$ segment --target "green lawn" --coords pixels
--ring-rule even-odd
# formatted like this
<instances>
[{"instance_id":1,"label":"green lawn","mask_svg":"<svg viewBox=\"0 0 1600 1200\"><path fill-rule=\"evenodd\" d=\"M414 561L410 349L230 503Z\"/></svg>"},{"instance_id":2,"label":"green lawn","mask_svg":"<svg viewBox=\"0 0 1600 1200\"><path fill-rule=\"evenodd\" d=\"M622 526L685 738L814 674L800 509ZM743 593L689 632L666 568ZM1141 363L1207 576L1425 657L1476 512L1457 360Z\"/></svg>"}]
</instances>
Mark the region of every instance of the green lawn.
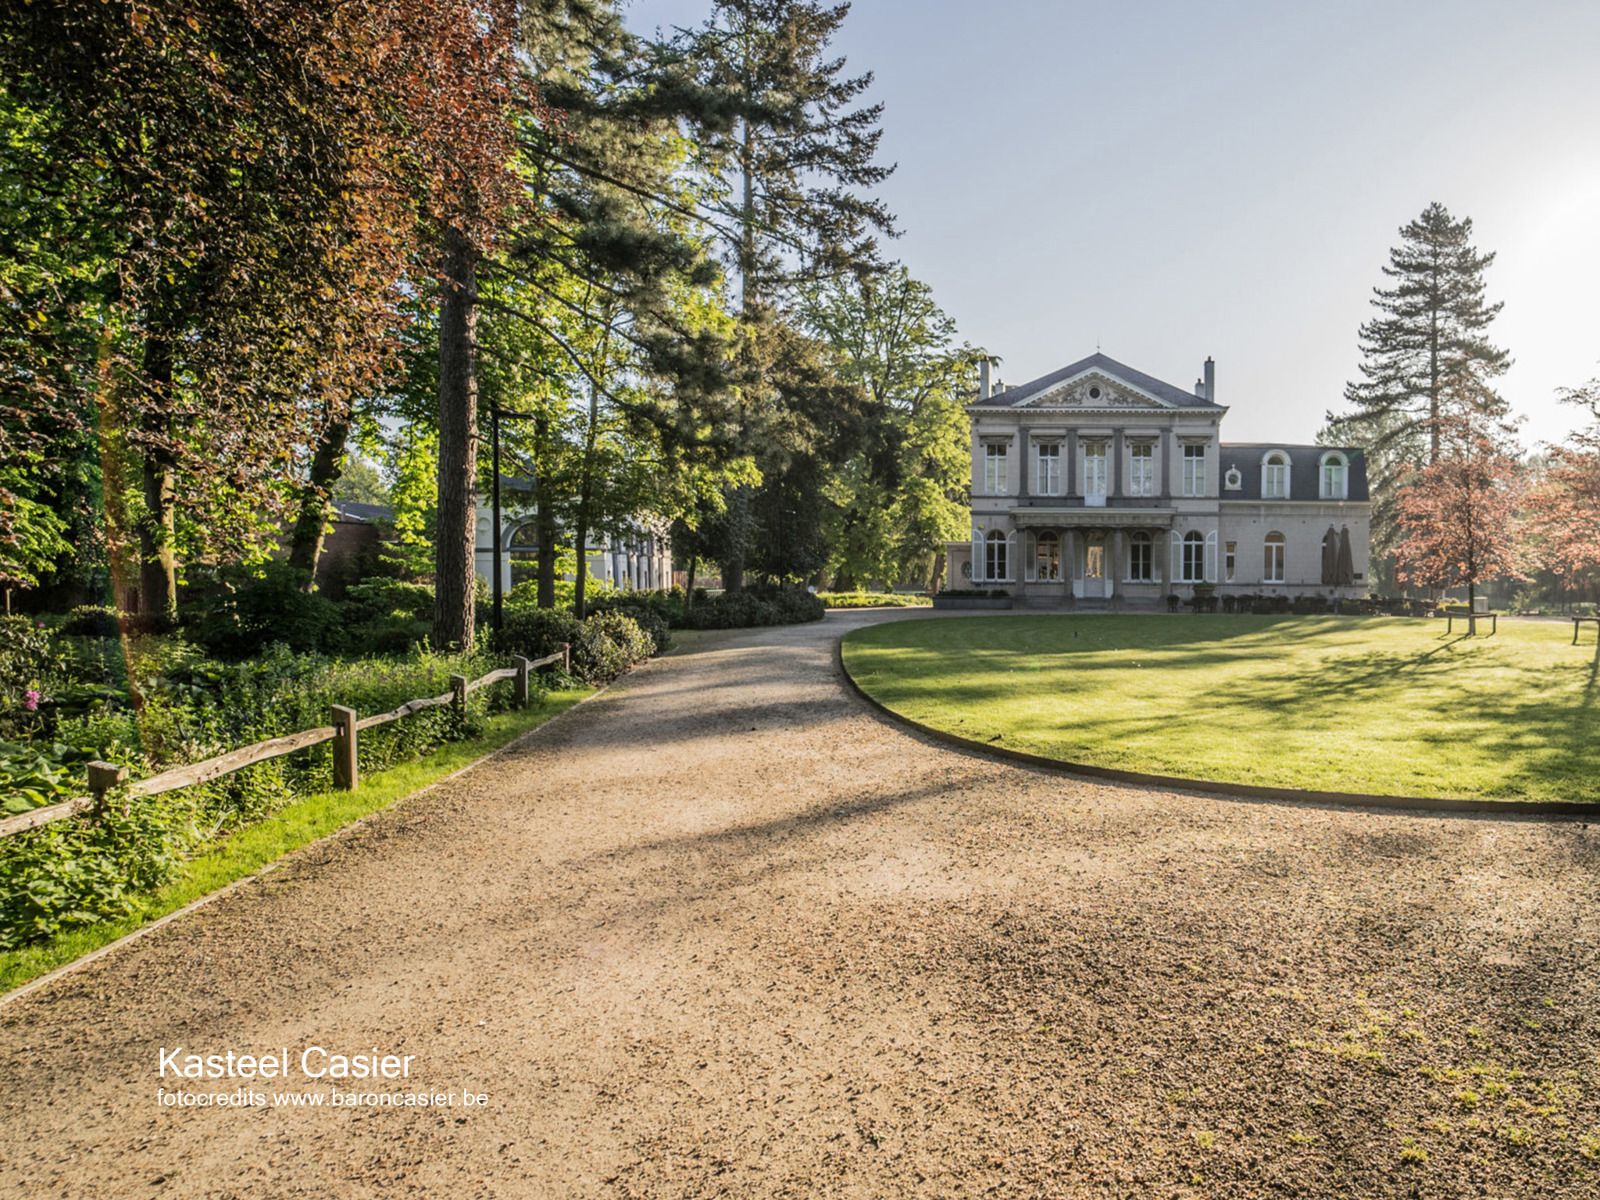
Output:
<instances>
[{"instance_id":1,"label":"green lawn","mask_svg":"<svg viewBox=\"0 0 1600 1200\"><path fill-rule=\"evenodd\" d=\"M1260 785L1417 796L1600 801L1600 654L1591 638L1573 647L1570 624L1502 619L1494 638L1445 637L1443 621L1315 617L1061 615L912 621L871 626L849 634L842 647L848 671L872 697L915 721L982 742L1097 766Z\"/></svg>"},{"instance_id":2,"label":"green lawn","mask_svg":"<svg viewBox=\"0 0 1600 1200\"><path fill-rule=\"evenodd\" d=\"M135 912L122 919L76 929L39 944L12 951L0 951L0 994L95 950L201 898L258 871L289 852L325 836L354 821L389 806L503 746L569 708L593 691L585 687L547 693L540 704L526 711L509 711L490 716L478 738L444 745L426 759L364 776L357 791L313 794L203 850L166 886L141 898Z\"/></svg>"}]
</instances>

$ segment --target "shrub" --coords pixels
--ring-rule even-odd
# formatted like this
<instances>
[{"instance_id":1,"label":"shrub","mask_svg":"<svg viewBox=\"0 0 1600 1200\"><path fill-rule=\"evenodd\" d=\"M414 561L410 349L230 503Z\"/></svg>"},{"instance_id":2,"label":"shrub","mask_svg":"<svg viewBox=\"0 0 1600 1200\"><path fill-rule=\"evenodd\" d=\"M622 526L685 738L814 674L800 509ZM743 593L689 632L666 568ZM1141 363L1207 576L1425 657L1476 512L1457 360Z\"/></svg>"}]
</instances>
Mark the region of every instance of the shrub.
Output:
<instances>
[{"instance_id":1,"label":"shrub","mask_svg":"<svg viewBox=\"0 0 1600 1200\"><path fill-rule=\"evenodd\" d=\"M95 638L116 638L121 634L117 611L113 605L81 605L71 610L61 624L59 631L62 635Z\"/></svg>"},{"instance_id":2,"label":"shrub","mask_svg":"<svg viewBox=\"0 0 1600 1200\"><path fill-rule=\"evenodd\" d=\"M655 653L662 653L671 648L670 629L683 623L683 593L675 588L672 592L613 592L594 602L590 607L590 613L620 612L632 617L652 638Z\"/></svg>"},{"instance_id":3,"label":"shrub","mask_svg":"<svg viewBox=\"0 0 1600 1200\"><path fill-rule=\"evenodd\" d=\"M338 609L329 599L307 590L309 575L278 562L251 568L226 568L219 574L219 583L184 615L192 638L218 657L237 660L254 656L270 645L281 644L297 652L309 652L324 648L338 630Z\"/></svg>"},{"instance_id":4,"label":"shrub","mask_svg":"<svg viewBox=\"0 0 1600 1200\"><path fill-rule=\"evenodd\" d=\"M654 646L650 635L629 615L619 612L603 612L594 614L582 622L572 643L572 666L575 673L590 683L604 683L616 678L653 653Z\"/></svg>"},{"instance_id":5,"label":"shrub","mask_svg":"<svg viewBox=\"0 0 1600 1200\"><path fill-rule=\"evenodd\" d=\"M555 609L543 609L520 606L505 609L502 629L493 639L495 647L502 653L520 655L533 659L544 657L560 650L562 643L575 643L581 624L568 613Z\"/></svg>"},{"instance_id":6,"label":"shrub","mask_svg":"<svg viewBox=\"0 0 1600 1200\"><path fill-rule=\"evenodd\" d=\"M397 579L375 578L351 585L347 590L341 612L344 627L342 637L344 648L363 654L403 654L428 641L435 593L431 586Z\"/></svg>"},{"instance_id":7,"label":"shrub","mask_svg":"<svg viewBox=\"0 0 1600 1200\"><path fill-rule=\"evenodd\" d=\"M816 595L796 589L748 588L735 593L726 593L698 601L684 613L683 623L686 627L699 629L740 628L805 622L822 619L826 614L826 607Z\"/></svg>"}]
</instances>

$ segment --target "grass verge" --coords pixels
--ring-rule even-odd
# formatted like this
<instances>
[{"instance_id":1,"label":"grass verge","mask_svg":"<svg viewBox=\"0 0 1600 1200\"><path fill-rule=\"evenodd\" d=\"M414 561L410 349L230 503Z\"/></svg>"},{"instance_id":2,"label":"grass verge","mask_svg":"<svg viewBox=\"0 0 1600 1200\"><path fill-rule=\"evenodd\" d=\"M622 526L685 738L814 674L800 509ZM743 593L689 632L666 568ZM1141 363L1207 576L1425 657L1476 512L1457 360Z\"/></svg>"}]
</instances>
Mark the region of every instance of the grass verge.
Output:
<instances>
[{"instance_id":1,"label":"grass verge","mask_svg":"<svg viewBox=\"0 0 1600 1200\"><path fill-rule=\"evenodd\" d=\"M1570 623L1502 619L1495 638L1445 635L1443 621L1386 618L1149 615L1021 616L888 623L853 631L843 642L843 661L858 685L880 703L918 723L976 741L1082 764L1186 778L1261 786L1421 797L1600 802L1600 648L1571 644Z\"/></svg>"},{"instance_id":2,"label":"grass verge","mask_svg":"<svg viewBox=\"0 0 1600 1200\"><path fill-rule=\"evenodd\" d=\"M258 871L292 851L332 833L354 821L388 807L539 726L592 693L590 688L547 693L539 705L525 712L504 712L488 717L483 733L474 739L447 744L426 759L365 776L356 792L328 792L311 795L205 849L188 862L176 878L143 898L134 912L124 918L73 930L36 945L0 953L0 995L67 964L205 896Z\"/></svg>"}]
</instances>

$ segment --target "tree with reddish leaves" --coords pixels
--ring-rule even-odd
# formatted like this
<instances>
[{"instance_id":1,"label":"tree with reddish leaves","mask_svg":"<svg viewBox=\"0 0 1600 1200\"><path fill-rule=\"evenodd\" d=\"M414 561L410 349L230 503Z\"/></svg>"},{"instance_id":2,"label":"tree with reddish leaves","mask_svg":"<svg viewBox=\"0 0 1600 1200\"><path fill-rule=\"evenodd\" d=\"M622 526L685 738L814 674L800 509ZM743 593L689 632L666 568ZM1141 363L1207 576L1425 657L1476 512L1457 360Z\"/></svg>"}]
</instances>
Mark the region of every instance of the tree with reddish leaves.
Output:
<instances>
[{"instance_id":1,"label":"tree with reddish leaves","mask_svg":"<svg viewBox=\"0 0 1600 1200\"><path fill-rule=\"evenodd\" d=\"M1553 573L1567 589L1580 587L1586 582L1600 585L1600 379L1563 393L1561 400L1587 410L1593 420L1564 444L1553 448L1549 466L1528 499L1526 524L1532 553L1541 567Z\"/></svg>"},{"instance_id":2,"label":"tree with reddish leaves","mask_svg":"<svg viewBox=\"0 0 1600 1200\"><path fill-rule=\"evenodd\" d=\"M1523 578L1523 556L1516 518L1522 491L1521 463L1485 433L1465 423L1452 423L1441 438L1439 458L1425 467L1407 472L1402 478L1397 508L1400 537L1395 552L1397 574L1404 583L1439 589L1466 588L1470 614L1481 586L1495 580ZM1476 615L1469 615L1469 635L1476 635Z\"/></svg>"}]
</instances>

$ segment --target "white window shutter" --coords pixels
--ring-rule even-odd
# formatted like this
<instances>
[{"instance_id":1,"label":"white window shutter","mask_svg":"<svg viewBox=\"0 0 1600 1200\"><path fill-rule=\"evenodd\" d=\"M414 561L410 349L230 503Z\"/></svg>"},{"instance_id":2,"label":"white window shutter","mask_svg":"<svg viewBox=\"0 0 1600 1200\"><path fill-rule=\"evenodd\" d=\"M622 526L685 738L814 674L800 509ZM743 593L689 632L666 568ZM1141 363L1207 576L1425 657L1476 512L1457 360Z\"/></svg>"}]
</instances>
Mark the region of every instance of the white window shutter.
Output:
<instances>
[{"instance_id":1,"label":"white window shutter","mask_svg":"<svg viewBox=\"0 0 1600 1200\"><path fill-rule=\"evenodd\" d=\"M1216 532L1212 531L1207 535L1205 543L1204 576L1207 583L1214 584L1217 580L1217 563L1218 537Z\"/></svg>"},{"instance_id":2,"label":"white window shutter","mask_svg":"<svg viewBox=\"0 0 1600 1200\"><path fill-rule=\"evenodd\" d=\"M985 548L983 535L980 530L974 529L972 537L972 582L982 582L985 577L985 561L984 552Z\"/></svg>"},{"instance_id":3,"label":"white window shutter","mask_svg":"<svg viewBox=\"0 0 1600 1200\"><path fill-rule=\"evenodd\" d=\"M1037 560L1036 547L1036 537L1034 533L1028 531L1023 538L1023 563L1024 577L1027 582L1036 582L1036 564Z\"/></svg>"},{"instance_id":4,"label":"white window shutter","mask_svg":"<svg viewBox=\"0 0 1600 1200\"><path fill-rule=\"evenodd\" d=\"M1171 568L1168 577L1169 584L1175 584L1182 579L1181 560L1182 539L1180 534L1175 530L1168 534Z\"/></svg>"}]
</instances>

